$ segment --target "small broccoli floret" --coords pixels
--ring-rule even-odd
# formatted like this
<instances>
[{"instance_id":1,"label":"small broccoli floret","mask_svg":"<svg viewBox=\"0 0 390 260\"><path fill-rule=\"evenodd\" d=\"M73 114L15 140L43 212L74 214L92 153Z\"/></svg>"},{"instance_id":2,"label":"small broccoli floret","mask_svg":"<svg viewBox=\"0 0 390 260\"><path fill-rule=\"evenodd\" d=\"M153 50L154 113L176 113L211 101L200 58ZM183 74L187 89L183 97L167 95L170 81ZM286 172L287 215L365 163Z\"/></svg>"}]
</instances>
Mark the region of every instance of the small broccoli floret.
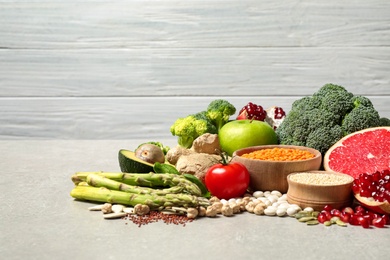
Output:
<instances>
[{"instance_id":1,"label":"small broccoli floret","mask_svg":"<svg viewBox=\"0 0 390 260\"><path fill-rule=\"evenodd\" d=\"M303 112L304 111L310 111L310 110L319 108L321 106L322 102L321 98L320 98L316 96L306 96L293 102L292 106L292 110L297 111Z\"/></svg>"},{"instance_id":2,"label":"small broccoli floret","mask_svg":"<svg viewBox=\"0 0 390 260\"><path fill-rule=\"evenodd\" d=\"M209 104L207 109L206 114L209 119L216 127L218 131L222 128L222 126L228 122L231 115L233 115L236 111L236 109L232 104L225 100L221 99L218 99L213 101Z\"/></svg>"},{"instance_id":3,"label":"small broccoli floret","mask_svg":"<svg viewBox=\"0 0 390 260\"><path fill-rule=\"evenodd\" d=\"M357 96L352 97L351 101L352 101L354 107L365 106L365 107L369 107L373 108L374 107L370 99L366 97L358 95L355 95Z\"/></svg>"},{"instance_id":4,"label":"small broccoli floret","mask_svg":"<svg viewBox=\"0 0 390 260\"><path fill-rule=\"evenodd\" d=\"M338 121L343 117L353 108L353 103L352 105L351 98L354 96L351 94L346 94L341 91L337 91L339 92L332 92L327 94L323 96L322 100L321 109L329 111L335 115L337 115Z\"/></svg>"},{"instance_id":5,"label":"small broccoli floret","mask_svg":"<svg viewBox=\"0 0 390 260\"><path fill-rule=\"evenodd\" d=\"M334 125L333 127L325 126L316 129L309 134L306 141L306 146L309 147L316 149L322 153L323 154L334 144L344 136L342 128L338 125Z\"/></svg>"},{"instance_id":6,"label":"small broccoli floret","mask_svg":"<svg viewBox=\"0 0 390 260\"><path fill-rule=\"evenodd\" d=\"M340 120L340 118L338 114L333 111L326 110L322 109L314 109L306 112L303 116L307 118L308 124L308 131L312 132L318 128L327 126L331 127L338 124Z\"/></svg>"},{"instance_id":7,"label":"small broccoli floret","mask_svg":"<svg viewBox=\"0 0 390 260\"><path fill-rule=\"evenodd\" d=\"M383 118L380 118L380 126L390 126L390 119L385 117L381 117Z\"/></svg>"},{"instance_id":8,"label":"small broccoli floret","mask_svg":"<svg viewBox=\"0 0 390 260\"><path fill-rule=\"evenodd\" d=\"M358 106L345 116L342 122L341 126L345 134L345 135L364 129L372 127L376 127L380 125L380 117L378 112L372 107Z\"/></svg>"},{"instance_id":9,"label":"small broccoli floret","mask_svg":"<svg viewBox=\"0 0 390 260\"><path fill-rule=\"evenodd\" d=\"M302 113L295 110L291 110L293 111L289 112L282 123L275 131L281 144L285 144L298 145L298 143L304 145L309 131L308 129L309 123L308 117L302 116Z\"/></svg>"},{"instance_id":10,"label":"small broccoli floret","mask_svg":"<svg viewBox=\"0 0 390 260\"><path fill-rule=\"evenodd\" d=\"M347 91L344 87L337 85L329 83L321 87L318 91L313 94L313 96L317 96L321 98L322 98L327 95L335 93L343 94L348 96L352 98L353 94Z\"/></svg>"},{"instance_id":11,"label":"small broccoli floret","mask_svg":"<svg viewBox=\"0 0 390 260\"><path fill-rule=\"evenodd\" d=\"M200 113L187 116L188 117L177 119L174 123L170 128L172 135L178 136L178 144L183 147L187 148L191 147L194 140L198 137L203 134L208 133L217 134L217 129L209 120L205 119L204 112L200 112Z\"/></svg>"}]
</instances>

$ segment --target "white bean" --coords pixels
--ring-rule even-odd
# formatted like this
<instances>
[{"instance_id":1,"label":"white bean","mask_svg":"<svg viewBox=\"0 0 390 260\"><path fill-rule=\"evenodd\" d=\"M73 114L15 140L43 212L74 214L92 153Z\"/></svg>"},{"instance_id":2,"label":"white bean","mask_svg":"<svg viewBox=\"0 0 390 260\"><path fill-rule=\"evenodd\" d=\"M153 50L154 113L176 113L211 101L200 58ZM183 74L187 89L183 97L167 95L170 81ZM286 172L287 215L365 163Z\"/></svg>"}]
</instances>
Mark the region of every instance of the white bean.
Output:
<instances>
[{"instance_id":1,"label":"white bean","mask_svg":"<svg viewBox=\"0 0 390 260\"><path fill-rule=\"evenodd\" d=\"M275 196L280 197L282 196L282 193L276 190L274 190L270 193L273 195L277 195Z\"/></svg>"},{"instance_id":2,"label":"white bean","mask_svg":"<svg viewBox=\"0 0 390 260\"><path fill-rule=\"evenodd\" d=\"M231 203L236 203L236 199L234 198L232 198L228 200L229 205Z\"/></svg>"},{"instance_id":3,"label":"white bean","mask_svg":"<svg viewBox=\"0 0 390 260\"><path fill-rule=\"evenodd\" d=\"M313 212L315 210L311 207L306 207L306 209L305 207L303 211L309 212Z\"/></svg>"},{"instance_id":4,"label":"white bean","mask_svg":"<svg viewBox=\"0 0 390 260\"><path fill-rule=\"evenodd\" d=\"M278 210L274 207L270 206L268 207L264 210L264 214L270 216L274 216L276 214L276 210Z\"/></svg>"},{"instance_id":5,"label":"white bean","mask_svg":"<svg viewBox=\"0 0 390 260\"><path fill-rule=\"evenodd\" d=\"M287 208L286 212L288 216L292 216L293 217L299 210L295 207L291 207Z\"/></svg>"},{"instance_id":6,"label":"white bean","mask_svg":"<svg viewBox=\"0 0 390 260\"><path fill-rule=\"evenodd\" d=\"M266 191L262 194L264 194L264 197L267 197L272 194L271 193L270 191Z\"/></svg>"},{"instance_id":7,"label":"white bean","mask_svg":"<svg viewBox=\"0 0 390 260\"><path fill-rule=\"evenodd\" d=\"M267 198L271 203L275 203L278 199L276 196L272 195L268 196Z\"/></svg>"},{"instance_id":8,"label":"white bean","mask_svg":"<svg viewBox=\"0 0 390 260\"><path fill-rule=\"evenodd\" d=\"M282 203L278 202L280 203L278 207L278 208L282 208L286 209L290 208L290 204L289 204L286 202Z\"/></svg>"},{"instance_id":9,"label":"white bean","mask_svg":"<svg viewBox=\"0 0 390 260\"><path fill-rule=\"evenodd\" d=\"M229 202L225 199L221 199L220 202L225 205L226 204Z\"/></svg>"},{"instance_id":10,"label":"white bean","mask_svg":"<svg viewBox=\"0 0 390 260\"><path fill-rule=\"evenodd\" d=\"M255 191L253 194L253 196L257 198L262 197L264 197L264 195L263 191Z\"/></svg>"},{"instance_id":11,"label":"white bean","mask_svg":"<svg viewBox=\"0 0 390 260\"><path fill-rule=\"evenodd\" d=\"M287 194L284 194L280 197L279 197L278 201L287 201Z\"/></svg>"},{"instance_id":12,"label":"white bean","mask_svg":"<svg viewBox=\"0 0 390 260\"><path fill-rule=\"evenodd\" d=\"M277 208L276 213L276 215L281 217L286 215L287 210L285 209L287 208Z\"/></svg>"}]
</instances>

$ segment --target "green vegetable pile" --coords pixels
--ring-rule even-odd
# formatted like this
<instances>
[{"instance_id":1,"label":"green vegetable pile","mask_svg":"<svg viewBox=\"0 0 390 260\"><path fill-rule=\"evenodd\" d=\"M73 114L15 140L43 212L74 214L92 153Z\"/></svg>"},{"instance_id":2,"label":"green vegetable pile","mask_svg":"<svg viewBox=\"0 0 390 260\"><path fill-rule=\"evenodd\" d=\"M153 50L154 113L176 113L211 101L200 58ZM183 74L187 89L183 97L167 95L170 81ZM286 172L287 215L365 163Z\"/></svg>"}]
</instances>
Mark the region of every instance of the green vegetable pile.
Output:
<instances>
[{"instance_id":1,"label":"green vegetable pile","mask_svg":"<svg viewBox=\"0 0 390 260\"><path fill-rule=\"evenodd\" d=\"M332 84L326 84L311 96L304 97L293 102L292 107L281 124L276 130L280 144L291 145L297 145L309 147L319 150L323 154L335 143L343 137L351 133L371 127L384 126L390 126L390 120L387 118L381 118L369 98L351 93L341 86Z\"/></svg>"},{"instance_id":2,"label":"green vegetable pile","mask_svg":"<svg viewBox=\"0 0 390 260\"><path fill-rule=\"evenodd\" d=\"M230 116L236 112L236 108L232 104L225 100L218 99L213 101L208 105L207 110L196 113L183 118L178 118L170 128L170 131L173 135L178 137L178 144L185 148L190 148L194 140L198 137L206 133L217 134L219 130L225 124L229 121Z\"/></svg>"}]
</instances>

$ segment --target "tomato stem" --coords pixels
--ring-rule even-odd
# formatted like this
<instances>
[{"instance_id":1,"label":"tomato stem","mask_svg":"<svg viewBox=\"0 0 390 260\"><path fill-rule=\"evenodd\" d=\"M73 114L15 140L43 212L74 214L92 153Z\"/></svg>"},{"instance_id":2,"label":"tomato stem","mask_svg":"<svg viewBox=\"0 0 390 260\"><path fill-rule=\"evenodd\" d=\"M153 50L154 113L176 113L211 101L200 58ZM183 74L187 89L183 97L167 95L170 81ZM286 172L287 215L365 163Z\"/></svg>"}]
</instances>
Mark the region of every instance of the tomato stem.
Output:
<instances>
[{"instance_id":1,"label":"tomato stem","mask_svg":"<svg viewBox=\"0 0 390 260\"><path fill-rule=\"evenodd\" d=\"M229 163L228 160L228 155L224 152L222 152L221 155L221 162L223 165L227 165Z\"/></svg>"}]
</instances>

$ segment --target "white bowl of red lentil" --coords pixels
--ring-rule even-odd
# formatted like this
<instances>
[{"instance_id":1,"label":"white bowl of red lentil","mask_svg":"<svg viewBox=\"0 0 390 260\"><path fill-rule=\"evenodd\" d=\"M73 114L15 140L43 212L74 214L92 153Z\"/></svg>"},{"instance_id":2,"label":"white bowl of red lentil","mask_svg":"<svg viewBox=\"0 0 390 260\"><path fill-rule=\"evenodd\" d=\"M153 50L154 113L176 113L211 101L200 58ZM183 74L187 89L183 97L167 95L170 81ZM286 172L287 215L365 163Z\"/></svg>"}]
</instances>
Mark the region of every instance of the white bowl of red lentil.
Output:
<instances>
[{"instance_id":1,"label":"white bowl of red lentil","mask_svg":"<svg viewBox=\"0 0 390 260\"><path fill-rule=\"evenodd\" d=\"M309 171L307 172L296 172L287 176L289 186L287 194L287 199L289 203L298 204L301 208L310 207L318 211L322 210L326 204L338 209L351 205L353 199L352 186L354 180L351 176L341 173L326 171Z\"/></svg>"},{"instance_id":2,"label":"white bowl of red lentil","mask_svg":"<svg viewBox=\"0 0 390 260\"><path fill-rule=\"evenodd\" d=\"M276 190L282 193L286 193L288 189L287 177L290 173L317 170L321 169L322 157L320 152L314 149L302 146L282 145L263 145L244 148L234 152L232 156L232 161L236 161L245 165L250 174L250 187L252 190L269 191ZM297 157L292 156L297 154ZM257 158L255 154L259 155Z\"/></svg>"}]
</instances>

